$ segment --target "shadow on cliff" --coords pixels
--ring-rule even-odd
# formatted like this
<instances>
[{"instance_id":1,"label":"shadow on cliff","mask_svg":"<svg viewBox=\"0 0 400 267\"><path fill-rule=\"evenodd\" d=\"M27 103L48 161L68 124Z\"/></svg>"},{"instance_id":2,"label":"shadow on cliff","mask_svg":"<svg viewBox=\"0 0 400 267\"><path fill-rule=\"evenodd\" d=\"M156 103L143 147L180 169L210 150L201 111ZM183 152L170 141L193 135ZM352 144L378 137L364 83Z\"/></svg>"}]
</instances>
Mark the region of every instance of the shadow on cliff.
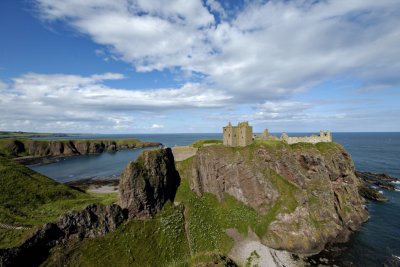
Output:
<instances>
[{"instance_id":1,"label":"shadow on cliff","mask_svg":"<svg viewBox=\"0 0 400 267\"><path fill-rule=\"evenodd\" d=\"M151 150L142 151L136 161L129 163L121 175L119 186L120 199L119 203L122 208L128 210L128 216L130 219L137 218L147 218L151 217L161 210L164 204L169 200L173 202L181 179L178 172L175 167L174 157L170 148Z\"/></svg>"}]
</instances>

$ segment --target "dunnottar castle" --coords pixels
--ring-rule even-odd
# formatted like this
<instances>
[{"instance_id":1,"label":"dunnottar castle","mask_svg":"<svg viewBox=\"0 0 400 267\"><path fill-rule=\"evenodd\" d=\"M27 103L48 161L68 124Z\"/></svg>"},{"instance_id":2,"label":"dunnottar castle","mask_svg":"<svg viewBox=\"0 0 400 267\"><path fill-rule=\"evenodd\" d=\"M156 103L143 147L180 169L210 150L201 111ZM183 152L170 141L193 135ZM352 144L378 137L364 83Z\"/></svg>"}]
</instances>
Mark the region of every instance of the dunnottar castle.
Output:
<instances>
[{"instance_id":1,"label":"dunnottar castle","mask_svg":"<svg viewBox=\"0 0 400 267\"><path fill-rule=\"evenodd\" d=\"M255 140L280 140L285 142L291 144L302 142L315 144L321 142L332 142L332 134L328 131L320 131L319 135L304 136L298 137L290 137L286 132L282 133L280 138L270 135L268 129L265 129L261 135L253 135L253 127L247 122L242 122L235 126L234 126L229 122L227 126L223 127L223 144L227 146L246 146L251 144Z\"/></svg>"}]
</instances>

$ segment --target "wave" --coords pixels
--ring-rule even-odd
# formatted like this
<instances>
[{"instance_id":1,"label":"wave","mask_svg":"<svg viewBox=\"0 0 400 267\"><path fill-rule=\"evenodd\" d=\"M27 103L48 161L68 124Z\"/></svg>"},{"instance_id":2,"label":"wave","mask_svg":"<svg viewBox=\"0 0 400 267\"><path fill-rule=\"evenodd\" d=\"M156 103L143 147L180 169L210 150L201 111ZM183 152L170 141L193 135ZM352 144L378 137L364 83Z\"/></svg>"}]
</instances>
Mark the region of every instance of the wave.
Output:
<instances>
[{"instance_id":1,"label":"wave","mask_svg":"<svg viewBox=\"0 0 400 267\"><path fill-rule=\"evenodd\" d=\"M400 184L400 180L398 180L396 181L391 182L395 184Z\"/></svg>"}]
</instances>

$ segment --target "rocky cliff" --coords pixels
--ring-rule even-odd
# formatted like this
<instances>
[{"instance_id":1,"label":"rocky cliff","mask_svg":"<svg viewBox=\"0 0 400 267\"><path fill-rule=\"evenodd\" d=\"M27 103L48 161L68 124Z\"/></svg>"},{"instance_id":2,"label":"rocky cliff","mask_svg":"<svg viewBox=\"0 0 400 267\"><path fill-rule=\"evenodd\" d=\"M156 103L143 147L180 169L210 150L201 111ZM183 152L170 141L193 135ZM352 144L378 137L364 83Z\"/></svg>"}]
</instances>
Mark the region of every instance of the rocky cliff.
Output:
<instances>
[{"instance_id":1,"label":"rocky cliff","mask_svg":"<svg viewBox=\"0 0 400 267\"><path fill-rule=\"evenodd\" d=\"M102 236L109 232L113 231L127 218L122 209L117 205L102 206L93 204L88 206L86 209L79 211L72 211L62 215L56 223L48 223L39 229L29 238L18 247L6 249L0 249L0 266L38 266L49 256L51 248L59 244L74 241L78 241L90 237L97 237Z\"/></svg>"},{"instance_id":2,"label":"rocky cliff","mask_svg":"<svg viewBox=\"0 0 400 267\"><path fill-rule=\"evenodd\" d=\"M31 157L54 157L63 156L80 155L101 153L106 151L110 152L124 149L128 149L158 146L162 144L158 142L143 142L137 139L102 140L92 139L90 140L50 140L46 141L30 140L2 140L0 143L0 149L2 153L16 157L26 156Z\"/></svg>"},{"instance_id":3,"label":"rocky cliff","mask_svg":"<svg viewBox=\"0 0 400 267\"><path fill-rule=\"evenodd\" d=\"M120 206L128 210L128 214L129 218L138 218L149 217L160 211L166 201L171 200L172 202L180 182L179 175L175 168L174 159L171 148L154 150L143 151L136 161L129 163L121 175L119 187L120 201Z\"/></svg>"},{"instance_id":4,"label":"rocky cliff","mask_svg":"<svg viewBox=\"0 0 400 267\"><path fill-rule=\"evenodd\" d=\"M364 199L359 195L358 188L361 181L356 177L353 163L350 156L340 145L334 143L302 144L289 145L278 141L261 141L243 148L219 146L212 146L200 148L197 153L181 174L185 177L189 177L191 189L200 196L206 192L214 194L220 201L224 201L224 196L228 194L257 210L265 218L260 223L264 229L257 232L263 243L273 248L282 249L301 254L312 254L321 251L327 243L346 241L350 233L356 230L368 217L364 204Z\"/></svg>"}]
</instances>

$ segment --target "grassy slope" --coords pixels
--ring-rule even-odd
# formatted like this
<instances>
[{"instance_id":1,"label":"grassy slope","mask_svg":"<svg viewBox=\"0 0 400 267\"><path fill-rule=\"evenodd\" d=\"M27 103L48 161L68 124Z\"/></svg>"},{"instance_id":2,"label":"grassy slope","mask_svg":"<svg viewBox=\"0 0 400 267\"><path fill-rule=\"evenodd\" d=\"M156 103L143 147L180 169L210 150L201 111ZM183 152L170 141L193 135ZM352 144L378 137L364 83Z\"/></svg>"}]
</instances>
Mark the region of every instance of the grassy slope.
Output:
<instances>
[{"instance_id":1,"label":"grassy slope","mask_svg":"<svg viewBox=\"0 0 400 267\"><path fill-rule=\"evenodd\" d=\"M91 203L98 203L107 204L115 202L117 198L116 194L89 194L80 192L62 184L56 182L44 176L39 174L20 164L13 162L12 160L0 157L0 222L12 225L24 225L32 228L29 230L12 230L0 229L0 248L16 246L39 226L45 223L56 220L60 215L69 210L76 209L81 209Z\"/></svg>"}]
</instances>

